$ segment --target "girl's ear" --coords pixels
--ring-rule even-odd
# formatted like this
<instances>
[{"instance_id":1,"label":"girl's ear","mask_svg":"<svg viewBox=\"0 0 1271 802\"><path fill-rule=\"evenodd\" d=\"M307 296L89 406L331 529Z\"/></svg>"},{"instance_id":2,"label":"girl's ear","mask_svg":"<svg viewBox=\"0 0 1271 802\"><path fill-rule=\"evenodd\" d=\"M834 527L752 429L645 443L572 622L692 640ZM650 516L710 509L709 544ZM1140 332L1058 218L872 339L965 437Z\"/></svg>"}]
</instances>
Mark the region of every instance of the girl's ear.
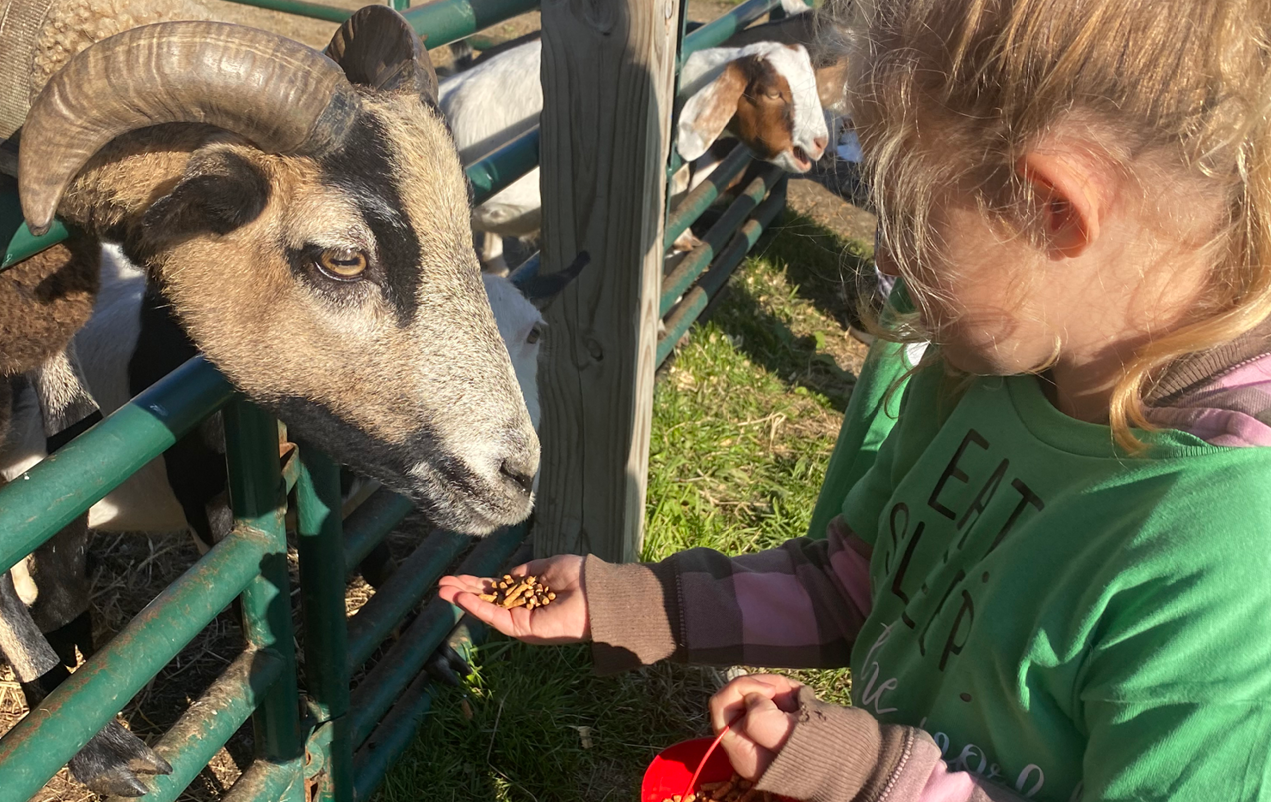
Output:
<instances>
[{"instance_id":1,"label":"girl's ear","mask_svg":"<svg viewBox=\"0 0 1271 802\"><path fill-rule=\"evenodd\" d=\"M690 97L681 111L678 126L676 145L682 159L689 162L699 159L722 133L736 112L739 100L748 82L740 61L731 61L717 78Z\"/></svg>"},{"instance_id":2,"label":"girl's ear","mask_svg":"<svg viewBox=\"0 0 1271 802\"><path fill-rule=\"evenodd\" d=\"M1049 145L1045 150L1033 150L1020 159L1017 168L1024 179L1031 184L1037 200L1047 248L1052 258L1073 258L1081 255L1099 237L1101 217L1107 212L1106 195L1098 168L1075 152Z\"/></svg>"}]
</instances>

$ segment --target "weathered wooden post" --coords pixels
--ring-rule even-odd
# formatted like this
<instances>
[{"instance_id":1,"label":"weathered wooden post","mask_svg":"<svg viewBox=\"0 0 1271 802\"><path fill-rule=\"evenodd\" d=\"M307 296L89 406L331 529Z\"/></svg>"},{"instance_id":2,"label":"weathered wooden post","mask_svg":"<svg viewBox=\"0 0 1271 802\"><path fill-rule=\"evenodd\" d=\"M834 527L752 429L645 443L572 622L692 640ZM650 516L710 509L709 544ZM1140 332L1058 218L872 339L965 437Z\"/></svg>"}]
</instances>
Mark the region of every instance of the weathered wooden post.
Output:
<instances>
[{"instance_id":1,"label":"weathered wooden post","mask_svg":"<svg viewBox=\"0 0 1271 802\"><path fill-rule=\"evenodd\" d=\"M535 533L535 553L591 552L610 560L636 560L642 541L662 257L665 186L680 0L543 0L543 80L545 101L541 125L544 273L563 269L580 249L591 253L591 264L548 311L548 358L541 370L543 465Z\"/></svg>"}]
</instances>

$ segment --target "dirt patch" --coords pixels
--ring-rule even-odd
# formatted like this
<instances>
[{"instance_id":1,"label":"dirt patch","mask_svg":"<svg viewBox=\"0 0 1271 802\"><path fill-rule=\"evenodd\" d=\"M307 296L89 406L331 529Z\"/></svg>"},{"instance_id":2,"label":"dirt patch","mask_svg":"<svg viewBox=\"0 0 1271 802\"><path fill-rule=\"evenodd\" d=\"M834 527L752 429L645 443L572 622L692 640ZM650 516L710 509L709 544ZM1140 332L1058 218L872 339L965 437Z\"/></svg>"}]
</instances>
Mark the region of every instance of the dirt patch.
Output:
<instances>
[{"instance_id":1,"label":"dirt patch","mask_svg":"<svg viewBox=\"0 0 1271 802\"><path fill-rule=\"evenodd\" d=\"M876 223L876 216L864 207L863 200L853 196L861 192L853 181L850 185L842 176L855 173L854 167L848 163L835 159L827 166L819 166L808 176L792 177L788 183L787 200L789 208L841 237L872 244Z\"/></svg>"}]
</instances>

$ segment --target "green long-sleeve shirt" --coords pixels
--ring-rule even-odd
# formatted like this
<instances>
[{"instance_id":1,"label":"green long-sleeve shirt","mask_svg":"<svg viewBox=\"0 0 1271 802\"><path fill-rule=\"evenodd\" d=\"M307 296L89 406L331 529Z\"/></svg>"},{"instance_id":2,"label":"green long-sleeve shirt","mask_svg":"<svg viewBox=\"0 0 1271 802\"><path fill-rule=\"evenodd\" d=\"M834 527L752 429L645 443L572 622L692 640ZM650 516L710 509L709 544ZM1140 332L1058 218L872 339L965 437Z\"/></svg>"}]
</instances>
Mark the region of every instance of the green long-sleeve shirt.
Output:
<instances>
[{"instance_id":1,"label":"green long-sleeve shirt","mask_svg":"<svg viewBox=\"0 0 1271 802\"><path fill-rule=\"evenodd\" d=\"M1157 433L1149 455L1130 458L1113 448L1109 428L1067 418L1047 401L1035 376L977 379L953 402L937 370L926 370L911 379L900 418L872 467L843 502L843 517L859 537L874 546L870 567L873 607L854 645L853 702L881 719L921 727L935 738L951 768L985 775L1036 799L1122 800L1251 800L1271 797L1271 449L1218 447L1177 429Z\"/></svg>"}]
</instances>

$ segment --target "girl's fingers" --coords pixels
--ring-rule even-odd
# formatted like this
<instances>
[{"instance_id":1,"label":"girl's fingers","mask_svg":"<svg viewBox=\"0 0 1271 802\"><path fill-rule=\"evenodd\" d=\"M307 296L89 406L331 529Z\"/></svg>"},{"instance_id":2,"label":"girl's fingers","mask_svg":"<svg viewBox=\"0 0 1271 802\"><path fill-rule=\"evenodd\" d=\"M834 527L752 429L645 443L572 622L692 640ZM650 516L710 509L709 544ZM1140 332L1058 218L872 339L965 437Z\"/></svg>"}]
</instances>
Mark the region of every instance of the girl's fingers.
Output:
<instances>
[{"instance_id":1,"label":"girl's fingers","mask_svg":"<svg viewBox=\"0 0 1271 802\"><path fill-rule=\"evenodd\" d=\"M748 693L739 703L744 715L732 725L721 741L721 746L725 749L734 768L741 776L753 780L763 774L775 759L777 753L785 744L795 725L796 716L781 709L763 692Z\"/></svg>"},{"instance_id":2,"label":"girl's fingers","mask_svg":"<svg viewBox=\"0 0 1271 802\"><path fill-rule=\"evenodd\" d=\"M538 559L517 566L506 572L514 577L521 577L529 575L542 575L548 571L551 563L551 559Z\"/></svg>"},{"instance_id":3,"label":"girl's fingers","mask_svg":"<svg viewBox=\"0 0 1271 802\"><path fill-rule=\"evenodd\" d=\"M799 709L799 702L798 698L799 690L802 686L796 683L795 687L790 688L786 691L780 692L773 697L773 701L778 708L787 713L797 713Z\"/></svg>"},{"instance_id":4,"label":"girl's fingers","mask_svg":"<svg viewBox=\"0 0 1271 802\"><path fill-rule=\"evenodd\" d=\"M758 694L792 711L797 709L797 691L801 687L801 683L779 675L756 674L738 677L727 684L710 699L710 710L712 727L717 732L745 711L744 699L747 695ZM795 697L793 707L789 707L791 697Z\"/></svg>"},{"instance_id":5,"label":"girl's fingers","mask_svg":"<svg viewBox=\"0 0 1271 802\"><path fill-rule=\"evenodd\" d=\"M441 597L458 606L479 620L491 626L503 634L518 638L522 634L516 625L510 610L503 608L498 605L480 600L476 594L457 590L453 591L448 599L446 591L452 589L444 588L438 592Z\"/></svg>"},{"instance_id":6,"label":"girl's fingers","mask_svg":"<svg viewBox=\"0 0 1271 802\"><path fill-rule=\"evenodd\" d=\"M477 594L485 593L489 583L488 579L467 575L447 576L441 578L438 584L439 594L448 601L453 601L455 595L462 592Z\"/></svg>"},{"instance_id":7,"label":"girl's fingers","mask_svg":"<svg viewBox=\"0 0 1271 802\"><path fill-rule=\"evenodd\" d=\"M742 735L730 730L721 741L721 747L726 753L733 770L746 779L753 780L758 776L758 769L759 758L756 745L747 738Z\"/></svg>"},{"instance_id":8,"label":"girl's fingers","mask_svg":"<svg viewBox=\"0 0 1271 802\"><path fill-rule=\"evenodd\" d=\"M775 705L773 701L759 694L751 694L745 698L746 716L734 727L758 746L773 753L779 750L785 744L794 725L794 716Z\"/></svg>"}]
</instances>

